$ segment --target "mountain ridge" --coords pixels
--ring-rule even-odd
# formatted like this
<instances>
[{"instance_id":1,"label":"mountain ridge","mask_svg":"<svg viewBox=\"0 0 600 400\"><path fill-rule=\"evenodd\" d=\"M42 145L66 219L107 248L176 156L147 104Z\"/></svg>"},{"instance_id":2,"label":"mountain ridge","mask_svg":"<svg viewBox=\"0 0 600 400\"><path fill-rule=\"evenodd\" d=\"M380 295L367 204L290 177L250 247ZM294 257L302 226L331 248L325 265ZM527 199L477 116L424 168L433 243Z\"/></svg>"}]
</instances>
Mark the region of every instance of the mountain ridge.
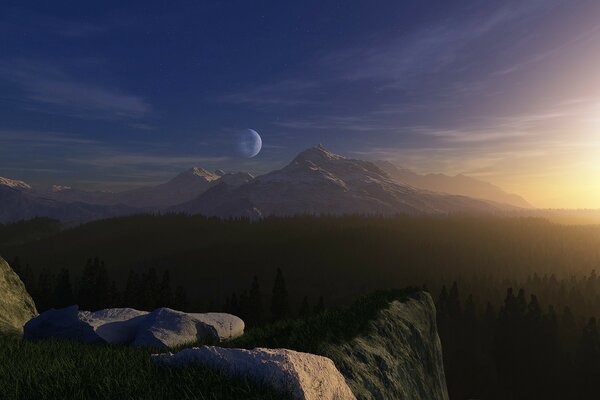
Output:
<instances>
[{"instance_id":1,"label":"mountain ridge","mask_svg":"<svg viewBox=\"0 0 600 400\"><path fill-rule=\"evenodd\" d=\"M261 217L270 215L281 216L304 214L367 214L384 215L407 214L433 214L463 212L498 212L512 207L466 197L424 191L396 181L384 171L369 161L350 159L330 152L321 145L306 150L297 155L289 164L280 169L259 176L247 183L236 188L228 188L220 185L207 191L194 200L174 207L172 211L223 217Z\"/></svg>"},{"instance_id":2,"label":"mountain ridge","mask_svg":"<svg viewBox=\"0 0 600 400\"><path fill-rule=\"evenodd\" d=\"M418 174L411 170L406 168L401 168L388 161L377 160L373 163L386 172L397 181L405 183L421 189L429 190L451 194L462 195L475 198L513 205L517 207L530 209L534 208L528 201L518 194L510 193L495 185L466 175L460 174L453 176L441 173Z\"/></svg>"},{"instance_id":3,"label":"mountain ridge","mask_svg":"<svg viewBox=\"0 0 600 400\"><path fill-rule=\"evenodd\" d=\"M260 218L266 216L362 214L388 216L401 214L500 213L520 207L494 199L483 199L457 194L432 191L400 180L388 172L389 165L341 156L320 145L300 152L285 167L254 177L247 172L226 173L221 170L211 171L198 167L187 169L165 183L119 192L84 191L64 186L54 186L48 190L38 189L24 182L4 178L0 183L0 198L5 199L0 205L0 222L39 216L46 216L66 221L77 222L122 215L151 212L178 212L211 216Z\"/></svg>"}]
</instances>

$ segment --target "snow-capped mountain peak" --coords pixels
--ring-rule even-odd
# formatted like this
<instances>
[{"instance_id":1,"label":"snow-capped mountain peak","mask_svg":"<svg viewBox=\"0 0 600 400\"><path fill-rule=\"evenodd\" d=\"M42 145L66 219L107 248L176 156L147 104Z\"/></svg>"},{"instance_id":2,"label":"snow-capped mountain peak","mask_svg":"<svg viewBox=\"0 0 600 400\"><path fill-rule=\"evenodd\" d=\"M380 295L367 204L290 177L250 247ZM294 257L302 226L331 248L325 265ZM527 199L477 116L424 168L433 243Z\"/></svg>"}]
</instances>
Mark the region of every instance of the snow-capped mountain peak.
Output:
<instances>
[{"instance_id":1,"label":"snow-capped mountain peak","mask_svg":"<svg viewBox=\"0 0 600 400\"><path fill-rule=\"evenodd\" d=\"M31 190L32 188L31 186L23 181L10 179L8 178L0 177L0 185L2 186L6 186L14 189L23 190Z\"/></svg>"},{"instance_id":2,"label":"snow-capped mountain peak","mask_svg":"<svg viewBox=\"0 0 600 400\"><path fill-rule=\"evenodd\" d=\"M319 164L325 162L339 160L341 160L345 158L327 150L321 143L319 146L313 147L303 151L297 155L294 159L291 164L307 163L308 162L315 164Z\"/></svg>"},{"instance_id":3,"label":"snow-capped mountain peak","mask_svg":"<svg viewBox=\"0 0 600 400\"><path fill-rule=\"evenodd\" d=\"M52 192L56 193L57 192L61 192L66 190L70 190L73 189L69 186L56 185L52 185L52 189L51 187Z\"/></svg>"},{"instance_id":4,"label":"snow-capped mountain peak","mask_svg":"<svg viewBox=\"0 0 600 400\"><path fill-rule=\"evenodd\" d=\"M212 172L200 167L194 167L180 174L180 176L191 177L200 177L205 179L210 182L216 180L220 178L220 176L218 173Z\"/></svg>"}]
</instances>

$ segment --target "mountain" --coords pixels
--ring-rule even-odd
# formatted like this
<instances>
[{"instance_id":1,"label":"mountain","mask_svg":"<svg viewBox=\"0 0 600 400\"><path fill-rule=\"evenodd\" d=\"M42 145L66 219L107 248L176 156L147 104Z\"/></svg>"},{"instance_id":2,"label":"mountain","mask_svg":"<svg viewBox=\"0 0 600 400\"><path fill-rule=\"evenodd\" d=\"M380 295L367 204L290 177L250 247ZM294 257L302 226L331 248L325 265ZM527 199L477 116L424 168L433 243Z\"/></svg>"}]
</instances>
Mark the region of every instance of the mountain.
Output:
<instances>
[{"instance_id":1,"label":"mountain","mask_svg":"<svg viewBox=\"0 0 600 400\"><path fill-rule=\"evenodd\" d=\"M218 183L225 182L230 185L236 186L251 180L252 176L247 173L228 173L218 170L213 172L200 168L195 167L183 172L168 182L154 186L138 188L121 192L84 191L68 188L55 187L47 196L56 200L70 202L80 202L103 205L125 205L130 207L148 209L158 209L175 205L193 199Z\"/></svg>"},{"instance_id":2,"label":"mountain","mask_svg":"<svg viewBox=\"0 0 600 400\"><path fill-rule=\"evenodd\" d=\"M2 186L16 189L21 190L31 190L32 188L30 185L22 181L18 180L13 180L8 178L0 177L0 186Z\"/></svg>"},{"instance_id":3,"label":"mountain","mask_svg":"<svg viewBox=\"0 0 600 400\"><path fill-rule=\"evenodd\" d=\"M303 151L288 165L283 168L258 177L242 185L235 187L222 183L210 189L193 200L172 208L172 211L227 217L256 217L273 215L282 216L302 214L364 214L385 215L408 214L473 213L490 213L504 211L513 207L467 197L426 191L396 181L389 175L371 162L345 158L326 150L322 145Z\"/></svg>"},{"instance_id":4,"label":"mountain","mask_svg":"<svg viewBox=\"0 0 600 400\"><path fill-rule=\"evenodd\" d=\"M393 164L387 161L375 161L374 164L387 173L395 180L401 183L407 184L418 188L432 191L465 196L507 204L522 208L532 208L534 207L519 195L506 192L498 186L473 178L460 174L455 176L451 176L443 174L432 174L420 175L408 169L400 168Z\"/></svg>"},{"instance_id":5,"label":"mountain","mask_svg":"<svg viewBox=\"0 0 600 400\"><path fill-rule=\"evenodd\" d=\"M30 193L29 190L25 191L10 186L0 185L0 223L8 223L38 217L47 217L57 219L68 224L80 223L100 219L131 214L139 211L125 206L110 206L94 205L80 202L68 203L41 197L34 193Z\"/></svg>"}]
</instances>

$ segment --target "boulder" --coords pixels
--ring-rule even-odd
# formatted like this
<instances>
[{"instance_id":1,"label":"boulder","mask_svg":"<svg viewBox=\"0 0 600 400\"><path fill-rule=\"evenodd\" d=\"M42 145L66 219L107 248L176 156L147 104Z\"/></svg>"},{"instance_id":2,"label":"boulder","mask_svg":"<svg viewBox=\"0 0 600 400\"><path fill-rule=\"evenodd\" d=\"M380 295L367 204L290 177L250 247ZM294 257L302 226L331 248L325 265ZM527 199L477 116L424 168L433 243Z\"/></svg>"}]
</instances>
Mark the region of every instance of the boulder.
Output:
<instances>
[{"instance_id":1,"label":"boulder","mask_svg":"<svg viewBox=\"0 0 600 400\"><path fill-rule=\"evenodd\" d=\"M243 320L233 315L224 313L196 313L191 315L197 320L211 326L215 329L219 339L221 341L233 339L243 335L245 326Z\"/></svg>"},{"instance_id":2,"label":"boulder","mask_svg":"<svg viewBox=\"0 0 600 400\"><path fill-rule=\"evenodd\" d=\"M141 311L130 308L121 308L107 309L94 312L79 311L77 305L61 309L47 311L29 321L25 326L25 338L33 340L50 338L69 339L90 343L128 344L143 347L158 347L165 348L179 346L200 340L211 343L233 338L243 334L244 324L240 318L229 314L213 313L202 314L182 312L165 308L160 308L151 312Z\"/></svg>"},{"instance_id":3,"label":"boulder","mask_svg":"<svg viewBox=\"0 0 600 400\"><path fill-rule=\"evenodd\" d=\"M49 338L76 340L88 343L100 343L105 342L95 332L94 328L88 323L80 318L80 314L76 305L60 309L51 309L44 312L26 323L24 327L24 338L30 340L34 340L51 339Z\"/></svg>"},{"instance_id":4,"label":"boulder","mask_svg":"<svg viewBox=\"0 0 600 400\"><path fill-rule=\"evenodd\" d=\"M201 340L212 343L219 341L219 337L215 328L205 323L194 317L195 314L190 314L165 308L160 308L145 316L131 345L142 347L157 347L168 348L191 343Z\"/></svg>"},{"instance_id":5,"label":"boulder","mask_svg":"<svg viewBox=\"0 0 600 400\"><path fill-rule=\"evenodd\" d=\"M79 311L79 319L90 325L98 336L105 342L115 344L127 344L135 340L140 325L149 313L130 308L115 308L100 310L95 312L83 311Z\"/></svg>"},{"instance_id":6,"label":"boulder","mask_svg":"<svg viewBox=\"0 0 600 400\"><path fill-rule=\"evenodd\" d=\"M24 324L38 313L31 297L28 293L23 283L15 272L14 272L6 261L0 257L0 334L22 334Z\"/></svg>"},{"instance_id":7,"label":"boulder","mask_svg":"<svg viewBox=\"0 0 600 400\"><path fill-rule=\"evenodd\" d=\"M169 353L152 355L152 360L156 363L166 366L177 367L191 364L202 365L222 371L232 376L245 379L271 387L280 392L291 395L293 399L314 400L355 400L355 397L331 359L317 355L285 349L275 349L257 348L252 350L223 348L210 346L204 346L199 348L185 349L176 354Z\"/></svg>"}]
</instances>

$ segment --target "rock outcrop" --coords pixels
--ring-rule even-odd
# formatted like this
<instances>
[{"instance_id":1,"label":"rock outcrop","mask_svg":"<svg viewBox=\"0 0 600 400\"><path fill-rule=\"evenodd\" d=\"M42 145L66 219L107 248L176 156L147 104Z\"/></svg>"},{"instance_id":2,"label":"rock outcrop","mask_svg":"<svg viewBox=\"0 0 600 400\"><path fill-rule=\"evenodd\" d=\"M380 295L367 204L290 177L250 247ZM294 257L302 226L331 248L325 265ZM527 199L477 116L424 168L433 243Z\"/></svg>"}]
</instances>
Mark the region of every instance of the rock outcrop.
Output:
<instances>
[{"instance_id":1,"label":"rock outcrop","mask_svg":"<svg viewBox=\"0 0 600 400\"><path fill-rule=\"evenodd\" d=\"M66 308L47 311L26 323L24 330L24 338L34 340L53 338L77 340L87 343L129 344L140 347L150 347L169 348L201 341L213 343L237 337L243 334L244 324L240 318L226 313L208 313L204 314L186 313L166 308L160 308L151 312L141 311L130 308L107 309L94 312L79 311L77 306L71 306Z\"/></svg>"},{"instance_id":2,"label":"rock outcrop","mask_svg":"<svg viewBox=\"0 0 600 400\"><path fill-rule=\"evenodd\" d=\"M376 294L372 299L377 303L372 314L369 310L368 301L350 310L354 318L363 318L364 325L354 333L340 336L338 332L319 346L313 347L319 355L284 349L256 348L252 350L230 349L215 347L205 347L184 350L175 355L171 353L153 356L154 361L170 366L198 364L224 371L229 374L246 378L292 394L294 399L307 399L448 400L443 364L441 346L437 331L435 306L429 294L421 291L403 291L397 294L391 293ZM289 331L300 325L289 324L271 333L278 343L287 343L298 350L311 340L300 333L289 337ZM301 331L314 335L327 335L327 328L323 328L323 322L336 320L335 310L321 319L307 320ZM252 343L259 346L263 336L255 341L245 342L243 337L239 343L242 347ZM343 309L338 317L346 318ZM386 300L379 302L383 296Z\"/></svg>"},{"instance_id":3,"label":"rock outcrop","mask_svg":"<svg viewBox=\"0 0 600 400\"><path fill-rule=\"evenodd\" d=\"M21 334L23 330L23 325L37 314L35 305L31 297L26 290L24 285L16 273L14 272L6 261L0 257L0 334Z\"/></svg>"},{"instance_id":4,"label":"rock outcrop","mask_svg":"<svg viewBox=\"0 0 600 400\"><path fill-rule=\"evenodd\" d=\"M257 348L252 350L220 348L220 347L205 346L200 348L185 349L175 355L171 353L152 356L152 361L169 366L183 366L193 364L207 366L237 377L242 377L251 381L271 387L278 391L289 395L296 400L355 400L356 398L331 360L326 357L284 349L273 349Z\"/></svg>"},{"instance_id":5,"label":"rock outcrop","mask_svg":"<svg viewBox=\"0 0 600 400\"><path fill-rule=\"evenodd\" d=\"M329 344L324 353L333 360L358 399L397 400L448 400L443 364L441 344L437 333L435 305L427 292L417 292L408 296L406 301L392 301L388 308L380 311L377 318L372 321L368 332L342 344Z\"/></svg>"}]
</instances>

